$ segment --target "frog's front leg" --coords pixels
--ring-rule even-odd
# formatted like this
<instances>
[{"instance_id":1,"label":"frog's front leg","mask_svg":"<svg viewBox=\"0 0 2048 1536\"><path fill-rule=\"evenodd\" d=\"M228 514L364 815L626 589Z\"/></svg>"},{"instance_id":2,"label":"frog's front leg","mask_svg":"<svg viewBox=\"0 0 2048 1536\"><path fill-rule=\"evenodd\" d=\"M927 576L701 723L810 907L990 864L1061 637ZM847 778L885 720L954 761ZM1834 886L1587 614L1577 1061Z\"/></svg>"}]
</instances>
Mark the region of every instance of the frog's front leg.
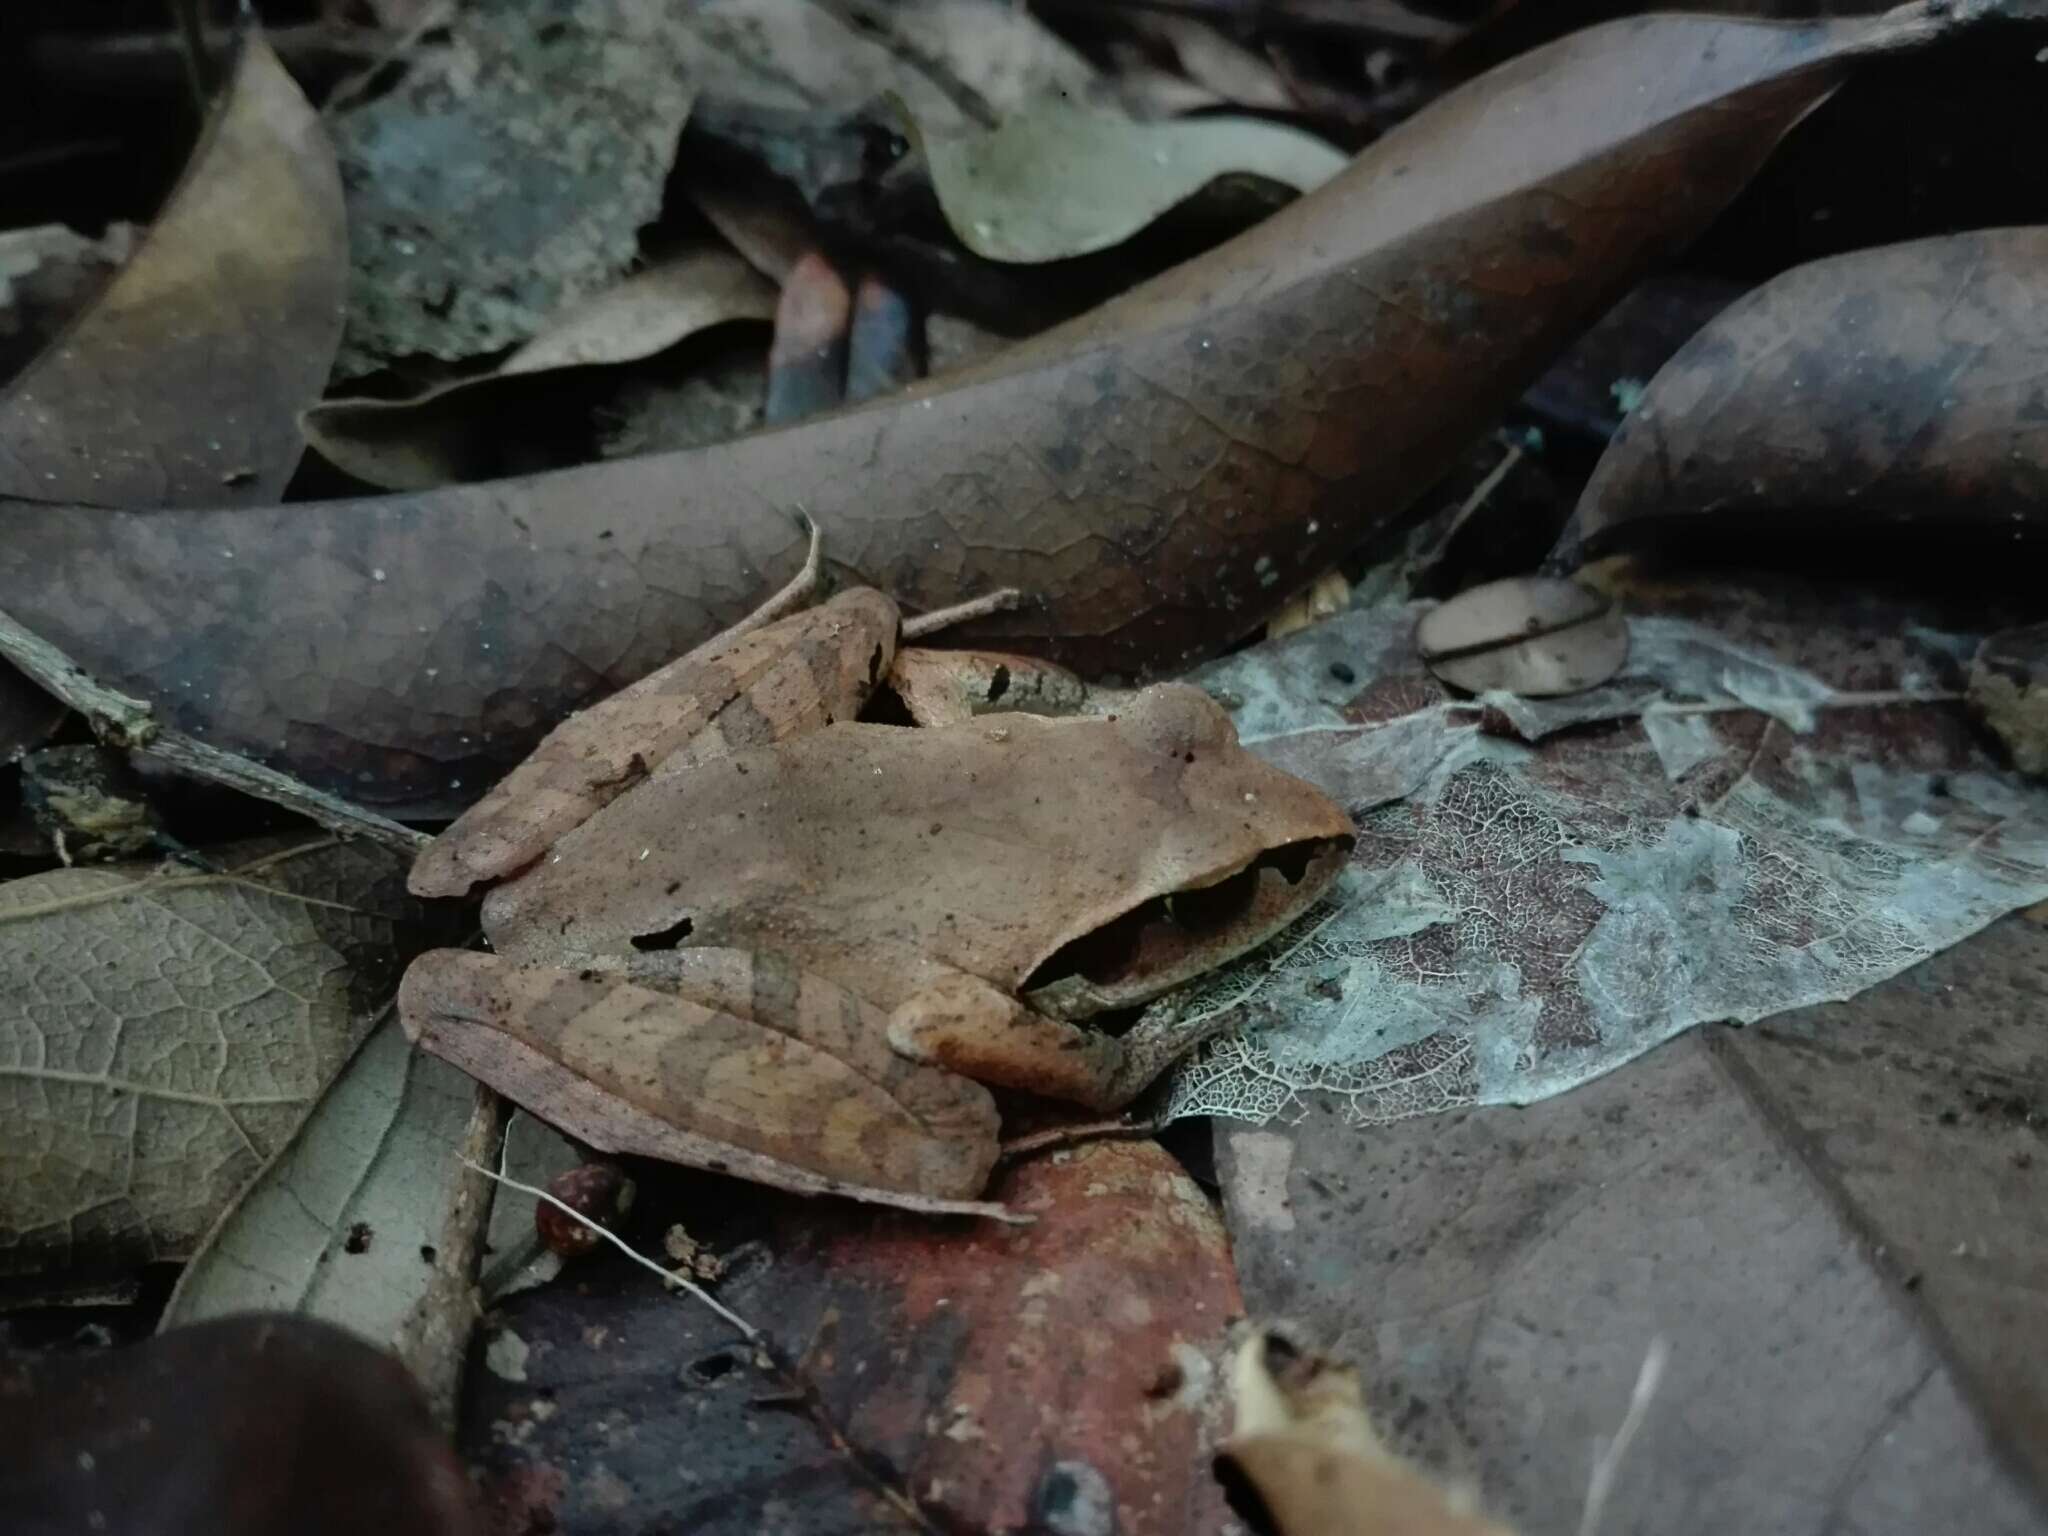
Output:
<instances>
[{"instance_id":1,"label":"frog's front leg","mask_svg":"<svg viewBox=\"0 0 2048 1536\"><path fill-rule=\"evenodd\" d=\"M964 973L953 973L937 979L901 1004L889 1017L888 1042L900 1054L991 1085L1026 1091L1106 1111L1120 1108L1143 1088L1151 1075L1138 1076L1122 1042L1115 1037L1043 1015L987 981Z\"/></svg>"},{"instance_id":2,"label":"frog's front leg","mask_svg":"<svg viewBox=\"0 0 2048 1536\"><path fill-rule=\"evenodd\" d=\"M904 1062L867 1059L852 1045L865 1005L831 984L730 951L691 952L713 958L676 967L677 975L620 973L636 963L598 960L580 968L519 964L496 955L436 950L414 962L400 989L400 1014L409 1037L596 1148L690 1164L806 1193L907 1194L928 1210L979 1194L994 1159L997 1122L994 1106L980 1087ZM866 1037L878 1039L884 1026L878 1014L866 1008Z\"/></svg>"}]
</instances>

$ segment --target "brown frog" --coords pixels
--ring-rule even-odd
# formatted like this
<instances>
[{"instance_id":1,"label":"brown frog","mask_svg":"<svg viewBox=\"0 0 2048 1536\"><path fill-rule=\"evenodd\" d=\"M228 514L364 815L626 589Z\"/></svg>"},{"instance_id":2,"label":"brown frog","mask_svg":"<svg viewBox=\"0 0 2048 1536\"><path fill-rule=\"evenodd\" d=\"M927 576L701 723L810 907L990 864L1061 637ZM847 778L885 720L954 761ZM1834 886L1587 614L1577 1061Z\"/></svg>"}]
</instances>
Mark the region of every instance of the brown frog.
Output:
<instances>
[{"instance_id":1,"label":"brown frog","mask_svg":"<svg viewBox=\"0 0 2048 1536\"><path fill-rule=\"evenodd\" d=\"M412 1037L596 1146L716 1168L790 1188L947 1201L979 1193L995 1157L997 1114L983 1082L1111 1109L1128 1101L1175 1053L1170 1031L1139 1028L1120 1038L1080 1022L1143 1003L1262 942L1313 903L1337 875L1353 832L1348 817L1320 791L1243 751L1227 715L1200 690L1170 683L1103 702L1104 713L1063 718L991 713L928 729L854 720L896 654L897 612L881 594L863 590L743 637L728 636L559 729L508 782L421 855L413 888L441 895L505 874L482 908L494 955L440 950L416 960L401 989L401 1014Z\"/></svg>"}]
</instances>

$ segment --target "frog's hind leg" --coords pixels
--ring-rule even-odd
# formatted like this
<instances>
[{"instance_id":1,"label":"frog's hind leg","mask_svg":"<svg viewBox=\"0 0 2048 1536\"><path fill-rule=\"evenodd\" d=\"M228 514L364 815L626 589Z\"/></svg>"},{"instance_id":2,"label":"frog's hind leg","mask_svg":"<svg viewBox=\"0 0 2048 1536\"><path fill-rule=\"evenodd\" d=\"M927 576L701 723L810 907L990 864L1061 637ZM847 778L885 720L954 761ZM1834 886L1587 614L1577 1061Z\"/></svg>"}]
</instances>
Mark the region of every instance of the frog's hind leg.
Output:
<instances>
[{"instance_id":1,"label":"frog's hind leg","mask_svg":"<svg viewBox=\"0 0 2048 1536\"><path fill-rule=\"evenodd\" d=\"M521 965L497 956L441 949L422 956L407 972L398 999L408 1037L593 1147L707 1168L802 1193L833 1193L930 1210L988 1210L959 1203L981 1192L996 1153L996 1116L985 1092L972 1083L905 1081L941 1076L897 1061L896 1082L877 1081L824 1047L660 985L647 985L600 969Z\"/></svg>"},{"instance_id":2,"label":"frog's hind leg","mask_svg":"<svg viewBox=\"0 0 2048 1536\"><path fill-rule=\"evenodd\" d=\"M1026 1091L1106 1111L1120 1108L1145 1085L1135 1074L1119 1039L1038 1013L984 980L962 973L941 978L900 1005L889 1018L888 1039L898 1053L992 1085Z\"/></svg>"}]
</instances>

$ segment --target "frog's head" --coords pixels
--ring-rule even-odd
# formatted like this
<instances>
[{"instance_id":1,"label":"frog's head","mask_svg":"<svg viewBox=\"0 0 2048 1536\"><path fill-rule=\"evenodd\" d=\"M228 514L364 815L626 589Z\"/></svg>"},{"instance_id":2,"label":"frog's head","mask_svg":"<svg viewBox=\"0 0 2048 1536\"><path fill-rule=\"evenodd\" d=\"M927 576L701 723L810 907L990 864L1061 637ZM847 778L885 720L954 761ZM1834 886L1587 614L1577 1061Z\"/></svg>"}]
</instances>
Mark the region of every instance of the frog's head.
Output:
<instances>
[{"instance_id":1,"label":"frog's head","mask_svg":"<svg viewBox=\"0 0 2048 1536\"><path fill-rule=\"evenodd\" d=\"M1254 949L1311 908L1342 872L1355 837L1350 817L1320 789L1246 752L1224 710L1198 688L1168 684L1142 690L1113 721L1138 770L1123 777L1151 811L1164 802L1173 812L1147 843L1114 909L1078 912L1074 926L1056 935L1023 984L1031 1005L1056 1017L1079 1018L1144 1002ZM1119 816L1113 804L1076 809L1079 815Z\"/></svg>"}]
</instances>

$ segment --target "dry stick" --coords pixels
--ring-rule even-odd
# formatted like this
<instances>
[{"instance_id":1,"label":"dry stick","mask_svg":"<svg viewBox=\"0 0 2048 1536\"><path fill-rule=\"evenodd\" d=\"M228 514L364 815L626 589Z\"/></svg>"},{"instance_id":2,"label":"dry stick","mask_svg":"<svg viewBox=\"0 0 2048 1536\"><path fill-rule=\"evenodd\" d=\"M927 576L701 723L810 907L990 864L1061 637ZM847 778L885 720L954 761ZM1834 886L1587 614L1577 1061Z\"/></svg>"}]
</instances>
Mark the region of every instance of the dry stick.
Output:
<instances>
[{"instance_id":1,"label":"dry stick","mask_svg":"<svg viewBox=\"0 0 2048 1536\"><path fill-rule=\"evenodd\" d=\"M662 1267L601 1225L594 1224L547 1190L517 1180L462 1156L465 1166L500 1184L549 1203L620 1251L628 1260L658 1276L667 1286L684 1290L737 1331L754 1348L756 1365L773 1376L792 1402L801 1404L807 1419L838 1455L880 1496L920 1530L939 1536L941 1531L911 1493L878 1470L873 1459L850 1442L831 1417L815 1384L797 1367L783 1360L768 1335L687 1277Z\"/></svg>"},{"instance_id":2,"label":"dry stick","mask_svg":"<svg viewBox=\"0 0 2048 1536\"><path fill-rule=\"evenodd\" d=\"M401 1323L392 1342L394 1351L421 1385L437 1422L451 1434L455 1430L463 1369L473 1326L482 1313L478 1277L492 1204L492 1184L479 1168L481 1160L501 1157L509 1112L506 1101L489 1087L479 1082L459 1155L466 1169L451 1193L434 1251L432 1274L426 1288Z\"/></svg>"},{"instance_id":3,"label":"dry stick","mask_svg":"<svg viewBox=\"0 0 2048 1536\"><path fill-rule=\"evenodd\" d=\"M1053 1127L1021 1135L1000 1144L998 1155L998 1165L1005 1165L1050 1151L1056 1151L1100 1140L1138 1139L1156 1135L1168 1123L1162 1117L1142 1120L1117 1119Z\"/></svg>"},{"instance_id":4,"label":"dry stick","mask_svg":"<svg viewBox=\"0 0 2048 1536\"><path fill-rule=\"evenodd\" d=\"M218 783L298 813L339 834L362 837L402 852L413 853L430 841L425 835L316 789L293 777L160 724L149 704L99 683L63 652L0 610L0 655L59 700L83 715L96 738L110 746L145 753L190 776Z\"/></svg>"},{"instance_id":5,"label":"dry stick","mask_svg":"<svg viewBox=\"0 0 2048 1536\"><path fill-rule=\"evenodd\" d=\"M818 524L799 506L798 515L811 536L805 564L791 581L721 635L720 639L730 639L766 626L804 607L819 586L822 570L822 533Z\"/></svg>"},{"instance_id":6,"label":"dry stick","mask_svg":"<svg viewBox=\"0 0 2048 1536\"><path fill-rule=\"evenodd\" d=\"M1020 591L1013 588L1005 588L982 596L906 619L900 628L904 640L920 639L946 627L1016 608L1022 600Z\"/></svg>"}]
</instances>

